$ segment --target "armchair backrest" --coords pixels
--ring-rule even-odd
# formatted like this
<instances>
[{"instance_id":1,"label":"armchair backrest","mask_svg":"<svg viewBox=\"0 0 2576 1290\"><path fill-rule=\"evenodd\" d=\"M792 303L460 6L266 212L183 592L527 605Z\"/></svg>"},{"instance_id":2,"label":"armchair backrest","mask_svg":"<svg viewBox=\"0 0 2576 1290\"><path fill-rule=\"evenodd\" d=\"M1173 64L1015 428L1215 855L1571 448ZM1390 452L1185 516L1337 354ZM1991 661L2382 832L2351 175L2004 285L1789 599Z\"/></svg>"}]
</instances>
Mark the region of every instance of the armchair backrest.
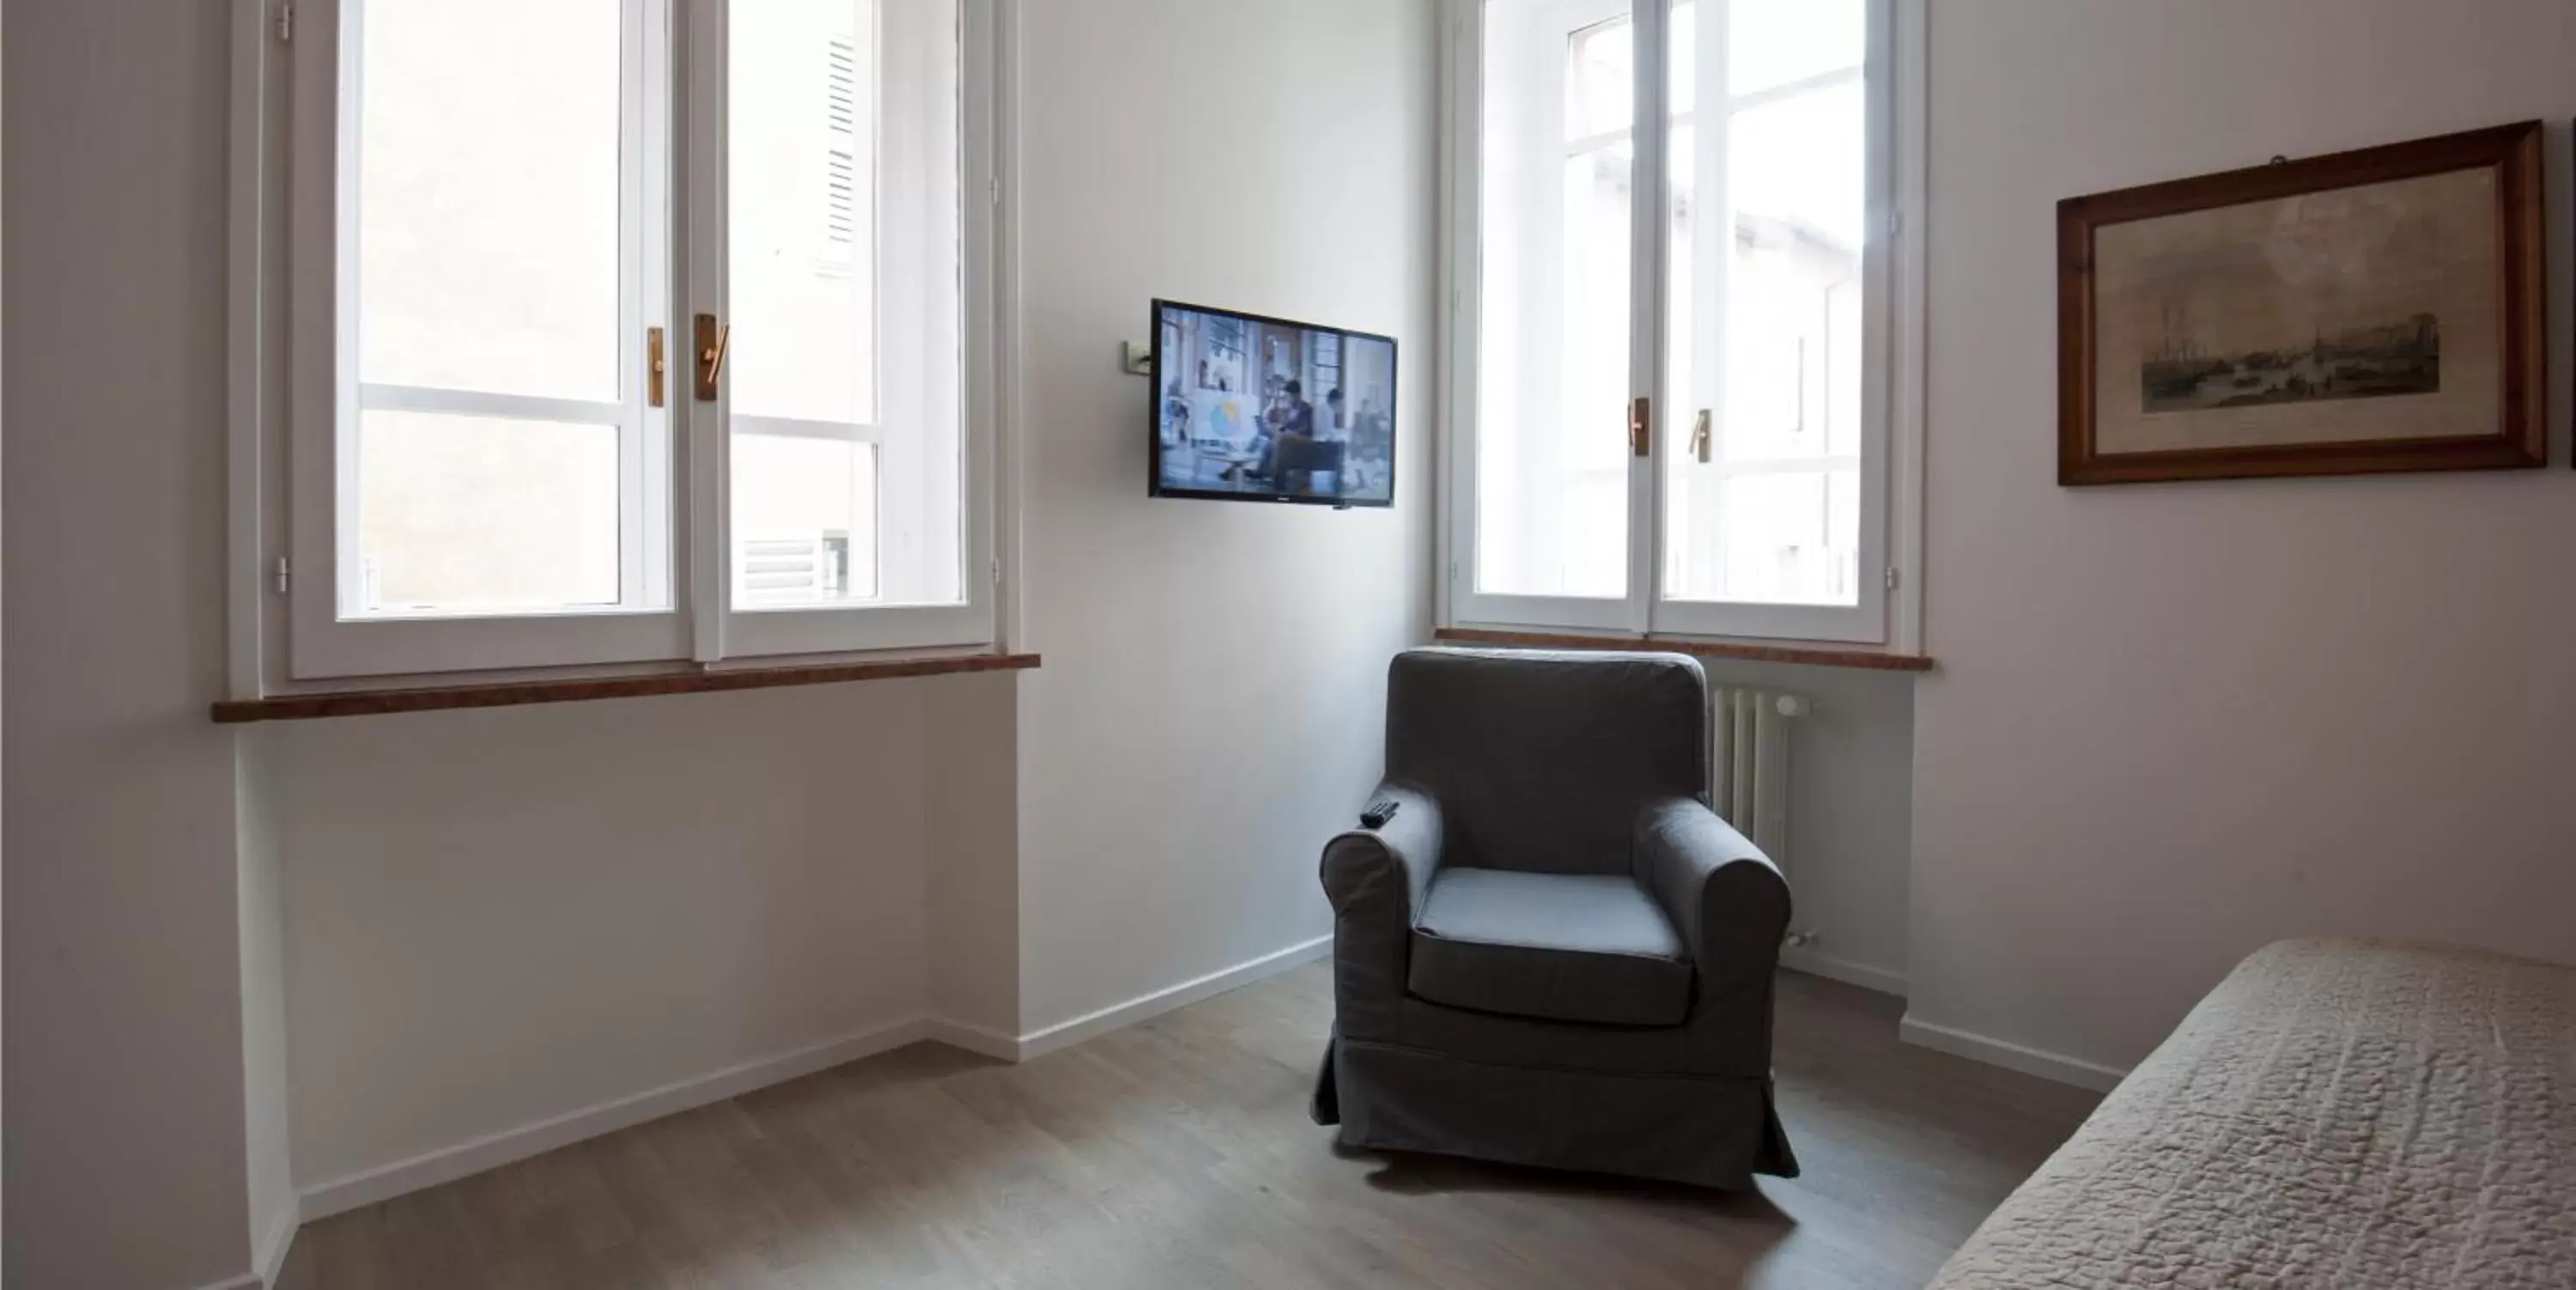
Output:
<instances>
[{"instance_id":1,"label":"armchair backrest","mask_svg":"<svg viewBox=\"0 0 2576 1290\"><path fill-rule=\"evenodd\" d=\"M1559 873L1625 873L1638 810L1646 801L1673 796L1704 797L1708 773L1707 680L1697 660L1676 654L1422 649L1401 653L1390 667L1386 748L1387 776L1427 790L1440 804L1446 840L1444 863Z\"/></svg>"}]
</instances>

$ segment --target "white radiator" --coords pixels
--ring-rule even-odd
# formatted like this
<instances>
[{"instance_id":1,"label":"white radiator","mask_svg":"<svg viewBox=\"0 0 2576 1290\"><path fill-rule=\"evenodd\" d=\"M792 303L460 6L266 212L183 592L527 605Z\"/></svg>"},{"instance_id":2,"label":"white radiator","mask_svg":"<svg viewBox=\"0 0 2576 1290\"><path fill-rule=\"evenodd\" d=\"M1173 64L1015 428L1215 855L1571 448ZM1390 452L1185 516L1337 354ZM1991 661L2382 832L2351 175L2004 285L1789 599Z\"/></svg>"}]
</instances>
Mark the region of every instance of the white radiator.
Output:
<instances>
[{"instance_id":1,"label":"white radiator","mask_svg":"<svg viewBox=\"0 0 2576 1290\"><path fill-rule=\"evenodd\" d=\"M1773 690L1713 684L1712 741L1710 800L1713 809L1762 850L1786 875L1790 875L1790 840L1788 832L1791 726L1812 709L1805 697Z\"/></svg>"}]
</instances>

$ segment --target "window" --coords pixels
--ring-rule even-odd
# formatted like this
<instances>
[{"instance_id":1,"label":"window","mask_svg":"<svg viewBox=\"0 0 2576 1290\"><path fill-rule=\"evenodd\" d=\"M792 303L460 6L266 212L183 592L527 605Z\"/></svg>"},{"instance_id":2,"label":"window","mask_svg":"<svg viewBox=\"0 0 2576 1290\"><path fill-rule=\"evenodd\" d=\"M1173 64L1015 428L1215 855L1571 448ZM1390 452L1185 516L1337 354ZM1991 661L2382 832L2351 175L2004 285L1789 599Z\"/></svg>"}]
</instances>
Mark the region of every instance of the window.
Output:
<instances>
[{"instance_id":1,"label":"window","mask_svg":"<svg viewBox=\"0 0 2576 1290\"><path fill-rule=\"evenodd\" d=\"M993 0L301 0L278 59L289 137L285 264L275 280L291 336L285 531L290 680L832 653L990 643L994 625L991 525L992 402L967 375L989 361L992 203L964 199L991 188Z\"/></svg>"},{"instance_id":2,"label":"window","mask_svg":"<svg viewBox=\"0 0 2576 1290\"><path fill-rule=\"evenodd\" d=\"M1453 153L1452 272L1460 315L1453 365L1451 618L1460 622L1585 628L1617 632L1886 641L1890 470L1891 266L1896 258L1892 7L1883 0L1463 0L1461 137Z\"/></svg>"},{"instance_id":3,"label":"window","mask_svg":"<svg viewBox=\"0 0 2576 1290\"><path fill-rule=\"evenodd\" d=\"M815 653L837 648L846 629L821 610L902 607L914 621L913 631L877 643L939 644L967 598L962 489L961 171L958 27L954 6L911 0L735 0L730 17L726 282L734 351L728 426L730 639L756 653Z\"/></svg>"}]
</instances>

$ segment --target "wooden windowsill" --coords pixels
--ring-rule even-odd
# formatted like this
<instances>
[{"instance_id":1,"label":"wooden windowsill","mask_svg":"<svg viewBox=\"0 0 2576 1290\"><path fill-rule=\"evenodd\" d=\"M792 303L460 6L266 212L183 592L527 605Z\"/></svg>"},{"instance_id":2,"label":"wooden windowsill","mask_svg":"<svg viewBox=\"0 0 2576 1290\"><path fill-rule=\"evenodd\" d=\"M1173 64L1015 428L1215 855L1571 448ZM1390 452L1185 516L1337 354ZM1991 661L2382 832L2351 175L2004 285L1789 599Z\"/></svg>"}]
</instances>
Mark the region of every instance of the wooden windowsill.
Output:
<instances>
[{"instance_id":1,"label":"wooden windowsill","mask_svg":"<svg viewBox=\"0 0 2576 1290\"><path fill-rule=\"evenodd\" d=\"M1684 653L1706 658L1896 672L1926 673L1938 667L1933 657L1872 650L1706 641L1664 637L1609 637L1511 632L1479 629L1443 628L1434 633L1437 640L1449 644L1587 650L1642 650Z\"/></svg>"},{"instance_id":2,"label":"wooden windowsill","mask_svg":"<svg viewBox=\"0 0 2576 1290\"><path fill-rule=\"evenodd\" d=\"M1032 670L1041 665L1037 654L978 654L859 662L830 665L673 673L574 680L530 681L429 688L301 694L212 704L212 719L219 724L312 720L405 713L550 704L671 695L716 693L986 672Z\"/></svg>"}]
</instances>

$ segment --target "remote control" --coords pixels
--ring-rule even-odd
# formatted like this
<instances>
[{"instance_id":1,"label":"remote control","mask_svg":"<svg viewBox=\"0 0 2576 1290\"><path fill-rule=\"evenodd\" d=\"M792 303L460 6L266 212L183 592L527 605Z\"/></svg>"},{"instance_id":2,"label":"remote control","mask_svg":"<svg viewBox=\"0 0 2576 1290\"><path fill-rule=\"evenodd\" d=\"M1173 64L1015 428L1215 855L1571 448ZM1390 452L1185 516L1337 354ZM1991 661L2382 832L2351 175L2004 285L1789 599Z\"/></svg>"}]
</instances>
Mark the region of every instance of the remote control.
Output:
<instances>
[{"instance_id":1,"label":"remote control","mask_svg":"<svg viewBox=\"0 0 2576 1290\"><path fill-rule=\"evenodd\" d=\"M1395 816L1400 807L1400 802L1391 798L1381 798L1370 803L1363 811L1360 818L1363 826L1372 830L1381 828Z\"/></svg>"}]
</instances>

